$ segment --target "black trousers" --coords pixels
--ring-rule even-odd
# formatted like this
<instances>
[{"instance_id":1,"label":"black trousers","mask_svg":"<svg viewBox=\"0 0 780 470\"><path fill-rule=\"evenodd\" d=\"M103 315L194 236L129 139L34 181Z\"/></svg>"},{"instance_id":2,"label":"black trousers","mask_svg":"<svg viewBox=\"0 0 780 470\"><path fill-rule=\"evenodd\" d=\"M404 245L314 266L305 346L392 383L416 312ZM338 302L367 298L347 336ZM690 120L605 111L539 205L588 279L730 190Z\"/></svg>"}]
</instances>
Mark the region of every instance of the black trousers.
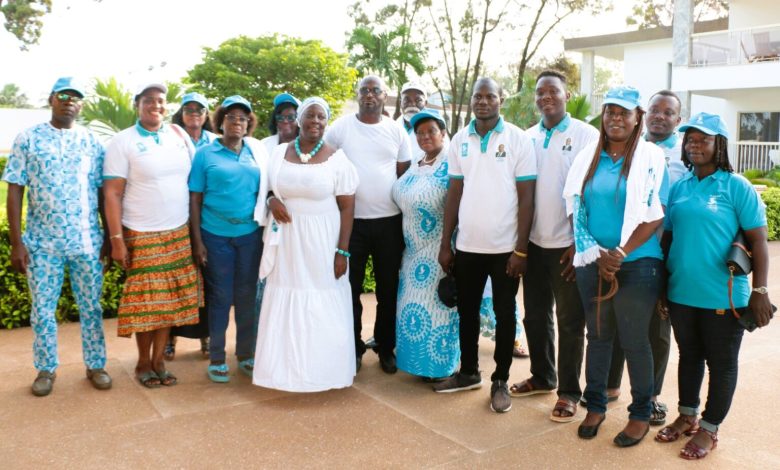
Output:
<instances>
[{"instance_id":1,"label":"black trousers","mask_svg":"<svg viewBox=\"0 0 780 470\"><path fill-rule=\"evenodd\" d=\"M655 310L650 322L649 335L654 364L654 396L660 395L662 389L670 352L671 332L672 329L670 319L662 320ZM620 389L623 374L625 358L623 350L616 335L613 351L608 381L608 388L613 389Z\"/></svg>"},{"instance_id":2,"label":"black trousers","mask_svg":"<svg viewBox=\"0 0 780 470\"><path fill-rule=\"evenodd\" d=\"M401 214L394 216L375 219L354 219L353 228L350 240L349 277L352 295L356 354L360 356L366 352L365 343L361 340L363 306L360 299L368 256L372 257L376 288L377 307L374 329L374 337L377 343L378 353L390 353L395 349L396 337L396 308L399 283L399 273L404 246Z\"/></svg>"},{"instance_id":3,"label":"black trousers","mask_svg":"<svg viewBox=\"0 0 780 470\"><path fill-rule=\"evenodd\" d=\"M512 278L506 275L506 264L511 252L498 254L484 254L456 251L454 272L457 291L457 305L460 321L461 373L472 375L479 371L478 358L478 347L480 324L480 307L485 286L489 275L492 282L494 312L496 317L496 337L494 353L496 368L491 377L491 381L499 380L508 381L515 338L516 318L516 297L519 286L519 278Z\"/></svg>"},{"instance_id":4,"label":"black trousers","mask_svg":"<svg viewBox=\"0 0 780 470\"><path fill-rule=\"evenodd\" d=\"M580 377L584 352L585 316L576 282L567 282L560 274L565 266L559 262L566 248L545 249L529 242L528 251L527 271L523 279L524 324L530 356L532 381L537 388L549 389L558 388L558 396L577 402L581 396ZM553 320L553 308L554 304L559 337L558 342L558 366L556 372L555 339L555 326Z\"/></svg>"}]
</instances>

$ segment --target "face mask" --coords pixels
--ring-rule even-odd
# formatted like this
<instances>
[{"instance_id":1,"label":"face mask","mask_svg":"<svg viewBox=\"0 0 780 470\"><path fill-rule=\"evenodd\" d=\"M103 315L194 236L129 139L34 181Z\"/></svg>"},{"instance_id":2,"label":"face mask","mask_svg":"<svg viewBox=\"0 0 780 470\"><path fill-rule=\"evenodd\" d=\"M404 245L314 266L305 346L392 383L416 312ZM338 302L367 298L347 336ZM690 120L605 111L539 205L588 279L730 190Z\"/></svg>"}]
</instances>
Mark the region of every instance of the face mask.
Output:
<instances>
[{"instance_id":1,"label":"face mask","mask_svg":"<svg viewBox=\"0 0 780 470\"><path fill-rule=\"evenodd\" d=\"M403 113L404 118L407 122L410 121L412 117L420 111L417 107L413 106L408 106L410 107L404 108Z\"/></svg>"}]
</instances>

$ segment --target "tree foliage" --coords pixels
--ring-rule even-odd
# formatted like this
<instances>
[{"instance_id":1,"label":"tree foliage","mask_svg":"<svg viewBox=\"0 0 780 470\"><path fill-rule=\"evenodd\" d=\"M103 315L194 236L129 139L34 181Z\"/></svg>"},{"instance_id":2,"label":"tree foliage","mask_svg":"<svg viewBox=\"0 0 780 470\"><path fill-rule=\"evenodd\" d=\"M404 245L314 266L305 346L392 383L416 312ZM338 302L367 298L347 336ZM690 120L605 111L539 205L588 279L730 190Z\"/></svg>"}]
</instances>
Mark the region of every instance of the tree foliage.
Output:
<instances>
[{"instance_id":1,"label":"tree foliage","mask_svg":"<svg viewBox=\"0 0 780 470\"><path fill-rule=\"evenodd\" d=\"M631 26L635 25L642 29L662 26L667 25L671 25L674 11L674 0L643 0L638 2L633 8L632 13L626 20L627 25ZM727 16L728 12L728 0L694 0L694 21L699 21L720 18Z\"/></svg>"},{"instance_id":2,"label":"tree foliage","mask_svg":"<svg viewBox=\"0 0 780 470\"><path fill-rule=\"evenodd\" d=\"M355 27L347 40L346 47L350 54L350 65L357 68L361 75L373 73L385 78L388 85L396 89L396 118L400 113L400 92L402 85L410 79L408 72L410 67L418 76L427 71L424 61L428 50L423 44L412 39L412 30L416 18L421 8L430 4L432 0L404 0L402 4L388 4L376 12L372 21L364 8L364 3L358 2L349 7L349 16L355 21Z\"/></svg>"},{"instance_id":3,"label":"tree foliage","mask_svg":"<svg viewBox=\"0 0 780 470\"><path fill-rule=\"evenodd\" d=\"M347 55L337 53L317 40L306 40L275 35L253 38L242 36L225 41L216 49L204 48L205 54L203 62L194 66L188 73L187 82L192 84L193 89L220 101L229 95L240 94L252 103L259 120L257 137L267 134L266 125L271 117L273 96L281 92L289 92L301 99L311 96L319 96L325 99L331 107L334 115L338 115L344 101L353 95L357 71L347 65Z\"/></svg>"},{"instance_id":4,"label":"tree foliage","mask_svg":"<svg viewBox=\"0 0 780 470\"><path fill-rule=\"evenodd\" d=\"M0 92L0 108L31 108L27 96L21 92L20 88L16 84L10 83L4 86Z\"/></svg>"},{"instance_id":5,"label":"tree foliage","mask_svg":"<svg viewBox=\"0 0 780 470\"><path fill-rule=\"evenodd\" d=\"M51 12L52 0L7 0L4 2L0 0L0 11L4 15L5 19L4 27L20 41L20 48L26 51L29 45L37 44L40 37L43 25L42 20L43 16Z\"/></svg>"},{"instance_id":6,"label":"tree foliage","mask_svg":"<svg viewBox=\"0 0 780 470\"><path fill-rule=\"evenodd\" d=\"M113 76L104 80L96 79L93 93L89 94L84 101L80 117L91 128L104 137L108 137L121 130L131 126L135 123L136 115L133 105L133 94L120 84Z\"/></svg>"}]
</instances>

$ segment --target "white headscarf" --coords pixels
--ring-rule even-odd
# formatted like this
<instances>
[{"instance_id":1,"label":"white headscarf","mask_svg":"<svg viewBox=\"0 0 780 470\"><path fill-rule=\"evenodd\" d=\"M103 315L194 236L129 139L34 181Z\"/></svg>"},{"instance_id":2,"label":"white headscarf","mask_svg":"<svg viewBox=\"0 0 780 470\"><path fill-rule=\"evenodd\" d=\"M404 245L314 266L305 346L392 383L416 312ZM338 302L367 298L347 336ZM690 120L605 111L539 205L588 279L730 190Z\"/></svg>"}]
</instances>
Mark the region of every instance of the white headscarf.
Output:
<instances>
[{"instance_id":1,"label":"white headscarf","mask_svg":"<svg viewBox=\"0 0 780 470\"><path fill-rule=\"evenodd\" d=\"M300 106L297 111L297 122L300 128L302 125L302 120L306 110L310 107L314 105L319 105L325 111L326 115L326 119L329 121L331 112L328 104L323 98L319 97L309 97L304 100Z\"/></svg>"}]
</instances>

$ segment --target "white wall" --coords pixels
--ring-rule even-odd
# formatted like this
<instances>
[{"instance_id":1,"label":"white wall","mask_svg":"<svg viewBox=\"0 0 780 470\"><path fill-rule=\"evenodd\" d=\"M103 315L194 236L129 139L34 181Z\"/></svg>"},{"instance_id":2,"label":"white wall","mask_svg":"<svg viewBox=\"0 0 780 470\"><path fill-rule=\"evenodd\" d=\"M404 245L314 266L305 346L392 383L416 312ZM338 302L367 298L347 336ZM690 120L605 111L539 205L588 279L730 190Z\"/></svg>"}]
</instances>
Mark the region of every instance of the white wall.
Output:
<instances>
[{"instance_id":1,"label":"white wall","mask_svg":"<svg viewBox=\"0 0 780 470\"><path fill-rule=\"evenodd\" d=\"M37 124L50 120L51 114L51 110L47 109L22 109L0 108L0 156L8 154L17 135L22 131Z\"/></svg>"},{"instance_id":2,"label":"white wall","mask_svg":"<svg viewBox=\"0 0 780 470\"><path fill-rule=\"evenodd\" d=\"M764 90L757 90L752 92L741 92L725 101L726 105L726 109L724 113L732 136L732 140L736 141L739 138L737 121L739 112L780 112L780 93L777 92L771 93Z\"/></svg>"},{"instance_id":3,"label":"white wall","mask_svg":"<svg viewBox=\"0 0 780 470\"><path fill-rule=\"evenodd\" d=\"M624 84L635 87L640 91L643 101L647 102L651 95L660 90L669 88L669 65L672 59L672 44L671 39L649 43L626 45L624 55Z\"/></svg>"},{"instance_id":4,"label":"white wall","mask_svg":"<svg viewBox=\"0 0 780 470\"><path fill-rule=\"evenodd\" d=\"M777 0L731 0L729 3L729 29L740 29L758 26L776 24L780 23L780 2Z\"/></svg>"},{"instance_id":5,"label":"white wall","mask_svg":"<svg viewBox=\"0 0 780 470\"><path fill-rule=\"evenodd\" d=\"M691 115L701 112L720 115L726 122L729 130L732 134L736 128L736 116L729 106L728 101L724 99L700 95L693 94L691 98ZM736 135L731 135L732 139L735 139Z\"/></svg>"}]
</instances>

